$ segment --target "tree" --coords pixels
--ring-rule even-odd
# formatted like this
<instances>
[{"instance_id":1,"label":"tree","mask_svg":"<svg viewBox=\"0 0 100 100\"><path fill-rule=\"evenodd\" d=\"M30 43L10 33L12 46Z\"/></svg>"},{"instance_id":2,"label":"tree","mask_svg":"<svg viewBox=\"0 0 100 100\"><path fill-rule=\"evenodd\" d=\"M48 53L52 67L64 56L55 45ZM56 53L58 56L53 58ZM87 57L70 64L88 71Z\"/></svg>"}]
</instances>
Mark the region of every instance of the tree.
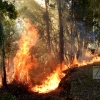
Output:
<instances>
[{"instance_id":1,"label":"tree","mask_svg":"<svg viewBox=\"0 0 100 100\"><path fill-rule=\"evenodd\" d=\"M0 40L1 44L2 58L2 65L3 71L2 78L2 82L3 86L7 87L5 86L7 86L6 78L6 74L5 61L5 50L4 46L5 42L5 37L3 31L3 23L7 16L11 19L15 19L17 16L17 10L16 12L14 4L10 3L9 3L6 1L4 1L0 0L0 16L1 14L0 18L1 22L0 20L0 35L1 33L0 37L1 35Z\"/></svg>"},{"instance_id":2,"label":"tree","mask_svg":"<svg viewBox=\"0 0 100 100\"><path fill-rule=\"evenodd\" d=\"M64 37L63 33L63 29L62 16L62 9L61 0L57 0L58 8L59 22L59 26L60 30L59 31L59 41L60 39L59 44L60 51L59 54L60 60L60 64L62 64L64 60L64 42L63 37Z\"/></svg>"},{"instance_id":3,"label":"tree","mask_svg":"<svg viewBox=\"0 0 100 100\"><path fill-rule=\"evenodd\" d=\"M50 42L50 38L49 25L49 15L48 10L49 0L45 0L46 12L45 17L46 15L46 19L47 31L47 35L48 39L47 37L48 41L47 39L48 43L48 51L50 55L51 51Z\"/></svg>"},{"instance_id":4,"label":"tree","mask_svg":"<svg viewBox=\"0 0 100 100\"><path fill-rule=\"evenodd\" d=\"M100 0L74 0L73 3L72 7L71 8L72 10L74 6L74 13L75 17L77 20L78 22L79 20L84 22L86 27L91 28L93 28L93 25L96 25L98 27L100 20L100 15L99 11L100 13L99 9L100 5L99 7L100 3ZM95 22L94 20L95 18Z\"/></svg>"}]
</instances>

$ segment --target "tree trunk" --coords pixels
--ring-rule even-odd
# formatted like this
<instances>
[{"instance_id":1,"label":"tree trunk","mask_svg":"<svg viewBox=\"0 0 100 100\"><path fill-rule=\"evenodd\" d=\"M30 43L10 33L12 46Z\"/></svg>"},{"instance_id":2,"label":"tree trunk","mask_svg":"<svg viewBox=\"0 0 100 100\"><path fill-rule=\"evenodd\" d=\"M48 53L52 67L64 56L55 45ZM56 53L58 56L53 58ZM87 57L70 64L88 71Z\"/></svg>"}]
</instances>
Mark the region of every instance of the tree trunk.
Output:
<instances>
[{"instance_id":1,"label":"tree trunk","mask_svg":"<svg viewBox=\"0 0 100 100\"><path fill-rule=\"evenodd\" d=\"M2 82L3 86L7 87L6 76L6 75L5 62L5 56L4 45L4 41L3 39L2 51L2 61L3 73Z\"/></svg>"},{"instance_id":2,"label":"tree trunk","mask_svg":"<svg viewBox=\"0 0 100 100\"><path fill-rule=\"evenodd\" d=\"M2 67L3 71L2 78L2 85L6 87L7 87L6 76L5 61L5 55L4 44L4 40L3 27L1 22L0 24L0 31L1 39L0 37L1 41L1 46L2 58Z\"/></svg>"},{"instance_id":3,"label":"tree trunk","mask_svg":"<svg viewBox=\"0 0 100 100\"><path fill-rule=\"evenodd\" d=\"M58 0L58 7L59 21L59 26L60 30L59 33L59 37L60 43L59 41L60 53L59 57L60 55L60 64L62 64L64 60L64 42L63 37L64 37L63 33L63 29L62 18L62 11L61 4L61 0Z\"/></svg>"},{"instance_id":4,"label":"tree trunk","mask_svg":"<svg viewBox=\"0 0 100 100\"><path fill-rule=\"evenodd\" d=\"M73 5L73 0L72 1L71 8L72 6L71 15L71 52L70 56L71 54L70 61L72 64L73 62L74 56L73 49L73 45L74 41L73 34L74 22L73 16L74 18L73 10L74 12Z\"/></svg>"},{"instance_id":5,"label":"tree trunk","mask_svg":"<svg viewBox=\"0 0 100 100\"><path fill-rule=\"evenodd\" d=\"M49 0L45 0L46 12L46 19L47 31L47 35L48 39L47 37L48 41L47 39L48 45L48 51L50 55L51 51L50 42L50 37L49 24L49 15L48 10Z\"/></svg>"}]
</instances>

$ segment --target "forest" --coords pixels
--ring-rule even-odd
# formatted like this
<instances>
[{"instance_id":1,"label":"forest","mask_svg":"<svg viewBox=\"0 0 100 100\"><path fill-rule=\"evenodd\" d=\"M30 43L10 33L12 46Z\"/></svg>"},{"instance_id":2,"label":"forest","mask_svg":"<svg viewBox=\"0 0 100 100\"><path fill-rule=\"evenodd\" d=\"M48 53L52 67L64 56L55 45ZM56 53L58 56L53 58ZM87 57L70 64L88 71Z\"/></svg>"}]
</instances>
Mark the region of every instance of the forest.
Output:
<instances>
[{"instance_id":1,"label":"forest","mask_svg":"<svg viewBox=\"0 0 100 100\"><path fill-rule=\"evenodd\" d=\"M0 0L0 100L100 100L100 7L100 0Z\"/></svg>"}]
</instances>

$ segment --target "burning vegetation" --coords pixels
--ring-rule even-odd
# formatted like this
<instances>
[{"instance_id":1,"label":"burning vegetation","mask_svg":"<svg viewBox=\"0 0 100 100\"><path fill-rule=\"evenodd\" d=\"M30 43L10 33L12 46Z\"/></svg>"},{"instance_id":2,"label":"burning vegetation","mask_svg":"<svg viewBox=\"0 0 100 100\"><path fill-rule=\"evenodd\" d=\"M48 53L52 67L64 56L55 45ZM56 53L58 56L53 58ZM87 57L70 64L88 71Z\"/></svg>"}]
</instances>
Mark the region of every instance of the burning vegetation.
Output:
<instances>
[{"instance_id":1,"label":"burning vegetation","mask_svg":"<svg viewBox=\"0 0 100 100\"><path fill-rule=\"evenodd\" d=\"M14 65L15 66L8 66L13 68L10 69L12 70L6 70L7 72L7 83L10 83L14 80L19 83L22 83L29 86L29 90L34 91L32 92L46 93L56 89L57 88L62 77L62 73L60 69L60 66L56 67L56 71L55 69L51 74L46 77L46 80L42 80L41 84L37 85L32 85L35 83L32 83L32 76L35 72L33 71L36 70L38 66L38 64L37 60L33 54L31 54L30 49L37 44L36 43L36 42L38 38L38 31L36 29L35 25L31 24L29 19L26 19L25 28L26 29L24 33L20 34L22 35L19 41L18 40L19 50L17 52L15 57L13 61ZM0 87L2 83L2 78L0 76ZM31 76L29 73L31 69L33 72L31 72L32 74ZM8 69L8 67L5 68ZM40 71L39 74L41 73ZM41 80L40 78L39 80Z\"/></svg>"},{"instance_id":2,"label":"burning vegetation","mask_svg":"<svg viewBox=\"0 0 100 100\"><path fill-rule=\"evenodd\" d=\"M92 67L94 66L98 67L98 64L100 67L100 53L98 48L100 39L99 40L100 31L96 35L95 32L96 30L91 34L92 27L97 29L99 25L98 19L94 14L94 19L93 21L92 7L96 3L96 1L91 2L85 2L78 0L77 1L73 0L66 0L68 1L60 0L55 1L49 0L44 0L44 5L40 6L35 2L41 2L38 0L23 0L19 2L22 7L22 4L26 6L21 9L23 13L21 15L15 22L17 28L15 31L21 33L16 37L14 33L13 27L8 22L4 24L8 24L3 30L1 22L0 24L1 34L0 40L1 45L1 53L0 51L1 56L0 61L1 59L0 80L0 100L4 100L3 94L6 100L84 100L99 100L100 98L100 91L96 89L100 88L100 85L97 85L100 81L96 80L93 80L93 71ZM93 49L89 43L90 41L93 45L93 38L97 39L98 37L98 41L96 41L97 49L94 45ZM12 8L7 7L7 2L3 1L5 6L6 3L7 10L16 9L11 7ZM84 16L79 14L81 10L85 12ZM11 13L10 17L11 15L15 19L17 13L14 14L15 16ZM1 15L5 15L1 8ZM29 17L24 20L25 16ZM93 26L94 21L96 20L96 22ZM99 0L98 0L97 4L99 4ZM17 0L16 4L17 6L18 1ZM88 9L92 9L89 12ZM95 87L92 90L91 87ZM90 3L94 4L93 5L89 4ZM34 3L34 8L32 7ZM34 22L36 24L31 24ZM0 6L3 8L4 6ZM80 11L78 11L80 7ZM2 36L5 35L5 37Z\"/></svg>"},{"instance_id":3,"label":"burning vegetation","mask_svg":"<svg viewBox=\"0 0 100 100\"><path fill-rule=\"evenodd\" d=\"M93 59L89 61L81 61L79 62L77 58L76 59L76 55L74 58L72 62L73 63L65 64L63 63L61 66L60 64L56 66L54 71L47 75L45 76L47 77L42 80L41 79L37 80L40 81L38 80L42 81L38 84L36 84L35 80L32 80L32 77L37 76L33 74L35 73L36 74L35 70L39 67L37 59L33 54L31 54L30 50L34 45L35 47L38 37L38 32L35 26L36 25L31 24L29 19L26 19L25 27L26 31L23 33L22 34L22 35L19 41L18 40L19 50L17 52L15 57L13 61L14 65L15 66L8 66L13 68L10 69L12 70L7 70L7 66L6 68L7 74L7 83L11 83L11 82L15 81L19 83L21 83L28 86L30 92L31 91L41 93L47 93L56 89L57 89L61 80L65 75L63 72L65 70L71 67L77 67L93 64L94 62L98 62L100 61L100 57L97 56L93 57ZM1 79L2 79L0 75L0 86L2 86L2 82ZM30 72L32 70L31 74L30 76ZM39 74L41 73L43 72L39 72ZM62 66L62 71L61 69ZM38 77L38 72L37 75Z\"/></svg>"}]
</instances>

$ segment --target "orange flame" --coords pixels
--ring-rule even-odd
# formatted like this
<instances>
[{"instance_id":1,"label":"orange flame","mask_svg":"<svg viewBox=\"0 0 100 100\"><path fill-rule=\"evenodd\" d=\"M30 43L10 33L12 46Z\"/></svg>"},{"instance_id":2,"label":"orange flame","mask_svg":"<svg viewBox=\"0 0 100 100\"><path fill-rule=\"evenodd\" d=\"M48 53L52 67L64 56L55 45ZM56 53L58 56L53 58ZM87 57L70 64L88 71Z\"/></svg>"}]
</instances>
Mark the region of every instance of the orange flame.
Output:
<instances>
[{"instance_id":1,"label":"orange flame","mask_svg":"<svg viewBox=\"0 0 100 100\"><path fill-rule=\"evenodd\" d=\"M29 84L30 80L30 78L28 74L29 70L33 67L37 68L35 67L39 66L37 65L37 61L35 57L33 56L35 55L30 54L29 50L30 50L31 47L35 45L38 37L37 35L37 31L34 26L35 25L31 25L29 19L27 19L26 22L27 22L25 26L26 32L27 33L22 33L22 35L19 41L19 50L18 50L14 59L14 76L15 80L20 81L18 82L23 82Z\"/></svg>"},{"instance_id":2,"label":"orange flame","mask_svg":"<svg viewBox=\"0 0 100 100\"><path fill-rule=\"evenodd\" d=\"M30 53L30 48L34 46L35 46L36 42L38 38L37 30L36 30L34 25L30 23L30 21L31 20L27 19L26 20L25 28L26 30L25 32L20 35L22 35L18 43L19 45L19 50L18 50L14 59L14 72L11 73L12 69L10 71L7 69L6 68L7 74L7 82L9 83L13 81L13 80L17 80L16 81L24 83L24 84L28 84L30 88L28 88L32 91L42 93L46 93L54 90L58 87L59 83L60 82L62 77L64 77L64 74L61 72L59 64L56 68L58 68L46 78L47 79L43 81L41 85L39 85L33 86L31 82L30 77L28 72L33 68L37 68L38 66L37 60L34 55ZM95 57L90 61L82 61L80 62L75 58L72 64L70 64L70 63L66 65L64 64L62 64L62 70L66 70L67 69L71 67L69 66L73 66L77 64L78 67L90 64L93 64L94 62L98 62L100 61L100 57ZM0 86L2 86L1 76L0 74ZM11 74L14 73L13 75Z\"/></svg>"},{"instance_id":3,"label":"orange flame","mask_svg":"<svg viewBox=\"0 0 100 100\"><path fill-rule=\"evenodd\" d=\"M14 79L18 81L23 83L30 84L31 88L29 88L33 91L41 93L45 93L55 89L55 87L56 89L61 79L59 75L62 73L60 71L59 68L53 73L48 77L47 76L47 80L44 81L43 84L38 86L39 85L34 86L36 87L32 86L30 78L28 74L29 70L33 67L37 67L38 65L35 57L31 55L30 54L29 49L30 51L30 48L36 44L37 36L37 30L33 27L34 26L30 24L28 19L25 21L27 21L26 25L25 29L26 27L26 34L24 33L22 33L22 36L20 40L19 41L19 49L17 53L16 52L16 57L14 59Z\"/></svg>"},{"instance_id":4,"label":"orange flame","mask_svg":"<svg viewBox=\"0 0 100 100\"><path fill-rule=\"evenodd\" d=\"M42 82L42 85L37 85L30 90L41 93L47 93L51 91L56 89L58 86L61 79L61 71L59 67L49 76L48 76L46 80Z\"/></svg>"}]
</instances>

